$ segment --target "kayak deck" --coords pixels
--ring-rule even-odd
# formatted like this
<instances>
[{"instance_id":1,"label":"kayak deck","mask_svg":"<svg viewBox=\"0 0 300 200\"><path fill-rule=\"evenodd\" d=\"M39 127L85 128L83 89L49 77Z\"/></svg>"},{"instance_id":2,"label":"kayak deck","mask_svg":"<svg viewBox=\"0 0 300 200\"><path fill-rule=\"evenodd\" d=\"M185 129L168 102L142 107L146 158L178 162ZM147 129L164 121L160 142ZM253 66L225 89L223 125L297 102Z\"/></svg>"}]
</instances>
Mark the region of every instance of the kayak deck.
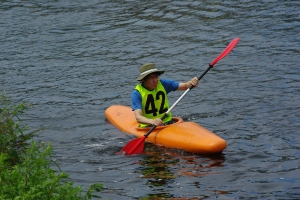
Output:
<instances>
[{"instance_id":1,"label":"kayak deck","mask_svg":"<svg viewBox=\"0 0 300 200\"><path fill-rule=\"evenodd\" d=\"M170 125L156 127L150 134L146 140L147 141L158 145L162 145L166 147L182 149L183 150L194 153L211 154L218 153L222 152L226 147L226 141L215 134L206 129L199 125L193 122L184 122L180 117L176 117L172 118L177 122ZM131 134L133 134L140 138L144 136L150 128L141 128L139 127L133 112L130 107L121 105L113 105L106 109L105 114L107 119L115 126L122 131Z\"/></svg>"}]
</instances>

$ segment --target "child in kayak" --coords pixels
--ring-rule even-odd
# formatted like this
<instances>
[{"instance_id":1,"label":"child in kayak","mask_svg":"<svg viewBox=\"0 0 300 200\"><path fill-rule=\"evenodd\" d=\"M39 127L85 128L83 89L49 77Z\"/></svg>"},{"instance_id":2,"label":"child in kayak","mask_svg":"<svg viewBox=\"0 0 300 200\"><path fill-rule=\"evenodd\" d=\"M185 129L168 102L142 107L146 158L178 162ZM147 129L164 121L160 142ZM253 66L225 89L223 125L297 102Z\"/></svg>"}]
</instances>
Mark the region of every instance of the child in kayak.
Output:
<instances>
[{"instance_id":1,"label":"child in kayak","mask_svg":"<svg viewBox=\"0 0 300 200\"><path fill-rule=\"evenodd\" d=\"M162 121L161 118L168 110L170 108L167 94L172 91L183 90L187 90L192 84L195 88L199 82L197 76L188 81L184 83L166 79L159 79L159 76L164 73L164 70L158 70L154 63L148 63L141 66L140 71L140 75L136 80L141 82L135 88L131 95L132 105L132 109L134 112L137 121L140 127L156 126L167 125L173 123L172 119L172 115L171 111Z\"/></svg>"}]
</instances>

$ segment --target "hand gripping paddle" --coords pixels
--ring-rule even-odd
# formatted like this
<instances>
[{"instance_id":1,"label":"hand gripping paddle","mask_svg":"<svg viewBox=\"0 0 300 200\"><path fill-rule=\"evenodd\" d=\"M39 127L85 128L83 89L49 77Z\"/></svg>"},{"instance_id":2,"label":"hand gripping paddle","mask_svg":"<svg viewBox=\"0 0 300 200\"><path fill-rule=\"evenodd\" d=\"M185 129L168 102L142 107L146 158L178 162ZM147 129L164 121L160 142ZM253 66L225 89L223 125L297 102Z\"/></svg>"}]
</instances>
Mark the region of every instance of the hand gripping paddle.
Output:
<instances>
[{"instance_id":1,"label":"hand gripping paddle","mask_svg":"<svg viewBox=\"0 0 300 200\"><path fill-rule=\"evenodd\" d=\"M151 128L143 137L134 139L127 143L118 154L121 154L125 152L126 155L139 154L143 152L144 152L144 143L146 139L149 135L156 127L155 125L151 127ZM219 61L229 54L231 51L236 45L239 42L240 38L234 38L225 49L214 61L210 63L208 68L206 70L198 79L199 80ZM169 109L163 116L161 119L163 120L168 114L181 100L194 86L192 84L181 96Z\"/></svg>"}]
</instances>

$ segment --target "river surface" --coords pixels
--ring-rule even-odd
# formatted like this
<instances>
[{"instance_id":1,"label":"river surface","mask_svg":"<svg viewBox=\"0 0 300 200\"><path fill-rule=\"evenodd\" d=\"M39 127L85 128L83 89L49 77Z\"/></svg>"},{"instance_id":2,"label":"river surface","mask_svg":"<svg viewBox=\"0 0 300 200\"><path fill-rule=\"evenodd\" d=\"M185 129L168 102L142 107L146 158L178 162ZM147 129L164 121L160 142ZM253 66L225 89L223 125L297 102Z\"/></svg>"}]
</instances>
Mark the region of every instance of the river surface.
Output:
<instances>
[{"instance_id":1,"label":"river surface","mask_svg":"<svg viewBox=\"0 0 300 200\"><path fill-rule=\"evenodd\" d=\"M212 1L132 1L61 0L51 1L34 0L28 1L15 0L5 1L0 2L0 90L17 102L28 102L33 105L23 121L34 130L42 128L35 140L52 143L54 147L53 158L64 172L70 174L70 180L86 189L92 183L102 183L106 189L98 194L104 199L210 199L300 199L300 193L300 34L300 1L295 0L279 1L274 0ZM114 154L134 137L120 131L107 121L104 114L106 108L113 104L131 105L130 95L136 84L140 65L153 61L158 68L166 70L162 77L184 82L195 76L199 76L235 37L240 38L240 42L229 55L220 61L204 77L197 88L192 90L173 110L174 115L179 116L188 121L194 121L227 140L227 147L222 154L214 156L192 154L184 151L146 144L147 149L145 154L130 157ZM181 96L182 92L172 92L169 97L171 105Z\"/></svg>"}]
</instances>

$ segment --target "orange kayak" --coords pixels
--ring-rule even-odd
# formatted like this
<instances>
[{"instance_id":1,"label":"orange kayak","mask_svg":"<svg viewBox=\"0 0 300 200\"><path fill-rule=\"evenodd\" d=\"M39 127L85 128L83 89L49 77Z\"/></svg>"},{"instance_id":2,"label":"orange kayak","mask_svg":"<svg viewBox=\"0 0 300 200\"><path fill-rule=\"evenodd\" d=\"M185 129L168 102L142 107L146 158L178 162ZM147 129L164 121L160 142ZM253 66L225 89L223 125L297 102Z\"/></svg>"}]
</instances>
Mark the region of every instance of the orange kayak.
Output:
<instances>
[{"instance_id":1,"label":"orange kayak","mask_svg":"<svg viewBox=\"0 0 300 200\"><path fill-rule=\"evenodd\" d=\"M184 150L190 152L194 153L209 154L219 153L223 151L226 147L226 141L215 134L206 129L199 125L193 122L186 122L181 119L183 118L175 117L172 119L177 122L170 125L157 127L153 131L148 137L146 141L159 145L162 145L169 148L175 148ZM113 105L106 109L105 114L107 119L115 126L122 131L131 134L133 134L140 138L144 136L150 128L139 128L133 112L130 107L121 105Z\"/></svg>"}]
</instances>

